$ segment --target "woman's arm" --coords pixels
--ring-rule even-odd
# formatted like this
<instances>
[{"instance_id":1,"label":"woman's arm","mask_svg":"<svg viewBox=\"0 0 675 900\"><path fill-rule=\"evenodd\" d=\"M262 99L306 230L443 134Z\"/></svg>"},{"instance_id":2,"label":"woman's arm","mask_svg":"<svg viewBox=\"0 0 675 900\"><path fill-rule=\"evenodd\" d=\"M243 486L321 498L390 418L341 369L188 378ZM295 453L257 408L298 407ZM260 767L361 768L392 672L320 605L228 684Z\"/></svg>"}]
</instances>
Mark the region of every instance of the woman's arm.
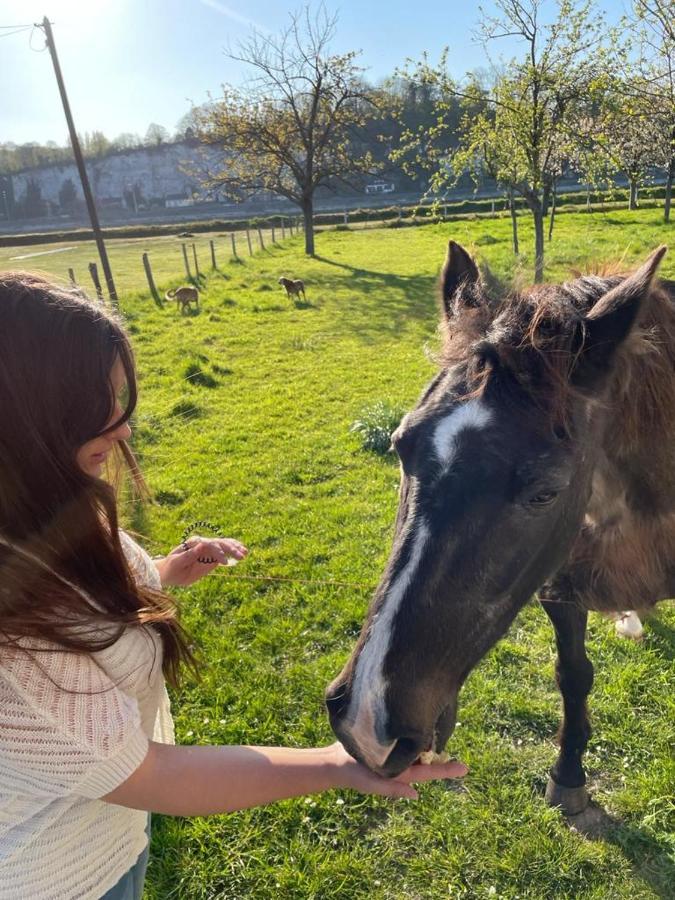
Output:
<instances>
[{"instance_id":1,"label":"woman's arm","mask_svg":"<svg viewBox=\"0 0 675 900\"><path fill-rule=\"evenodd\" d=\"M102 798L107 802L169 815L198 816L230 812L306 794L316 793L332 788L352 788L359 791L397 798L417 798L417 793L409 784L439 778L462 777L468 769L461 763L411 767L395 779L385 779L373 774L354 760L339 743L324 748L300 749L276 747L216 746L175 746L150 742L149 751L143 763L123 784Z\"/></svg>"}]
</instances>

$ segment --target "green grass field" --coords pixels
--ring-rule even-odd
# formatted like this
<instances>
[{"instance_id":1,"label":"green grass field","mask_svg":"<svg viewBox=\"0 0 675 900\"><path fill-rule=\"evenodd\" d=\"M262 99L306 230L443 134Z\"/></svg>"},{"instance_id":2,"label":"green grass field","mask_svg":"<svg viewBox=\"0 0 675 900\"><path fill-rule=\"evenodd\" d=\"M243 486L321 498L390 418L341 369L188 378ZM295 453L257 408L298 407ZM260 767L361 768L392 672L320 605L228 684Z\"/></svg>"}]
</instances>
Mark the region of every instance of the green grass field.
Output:
<instances>
[{"instance_id":1,"label":"green grass field","mask_svg":"<svg viewBox=\"0 0 675 900\"><path fill-rule=\"evenodd\" d=\"M137 352L142 387L134 441L156 501L141 510L128 502L124 516L154 554L176 546L186 525L204 518L251 547L249 560L179 593L186 621L200 647L205 669L201 683L188 682L172 698L180 743L281 743L304 747L332 740L322 705L323 688L341 667L360 628L369 597L387 556L397 502L397 462L365 452L349 429L366 404L380 399L407 408L435 369L429 358L436 346L435 280L450 236L470 247L503 278L515 270L507 220L480 219L417 228L325 233L317 237L317 259L303 257L300 237L237 264L223 264L205 286L200 314L181 317L172 305L158 310L143 291L142 271L132 280L139 241L113 248L111 256L130 287L121 301ZM616 822L601 839L591 840L571 831L542 798L561 704L554 685L552 632L544 613L532 603L469 679L460 698L459 723L448 749L471 766L463 784L423 786L419 802L391 802L343 792L296 800L235 815L191 820L155 817L147 898L297 898L323 900L406 898L566 898L602 900L675 897L675 663L675 608L664 603L640 646L617 639L609 622L592 616L588 649L597 671L590 703L595 731L587 758L591 791ZM595 261L622 258L628 267L673 236L656 209L634 213L560 215L546 273L555 279ZM306 280L308 304L291 304L275 281L281 273ZM531 231L523 219L521 277L531 273ZM37 258L41 269L65 273L66 255ZM169 239L142 242L159 261ZM675 278L675 247L661 272Z\"/></svg>"}]
</instances>

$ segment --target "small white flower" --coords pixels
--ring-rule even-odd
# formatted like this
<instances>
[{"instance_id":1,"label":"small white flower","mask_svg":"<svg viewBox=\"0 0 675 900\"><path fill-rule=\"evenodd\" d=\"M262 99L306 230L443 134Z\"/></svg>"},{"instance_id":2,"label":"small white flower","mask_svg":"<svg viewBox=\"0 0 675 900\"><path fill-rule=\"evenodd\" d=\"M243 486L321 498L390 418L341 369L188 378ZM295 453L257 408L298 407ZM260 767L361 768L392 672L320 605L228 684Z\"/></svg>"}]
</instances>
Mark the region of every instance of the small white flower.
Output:
<instances>
[{"instance_id":1,"label":"small white flower","mask_svg":"<svg viewBox=\"0 0 675 900\"><path fill-rule=\"evenodd\" d=\"M191 730L186 733L186 737L192 737L194 734L195 733Z\"/></svg>"},{"instance_id":2,"label":"small white flower","mask_svg":"<svg viewBox=\"0 0 675 900\"><path fill-rule=\"evenodd\" d=\"M311 803L312 802L312 798L310 797L306 797L304 801L305 804L307 805Z\"/></svg>"},{"instance_id":3,"label":"small white flower","mask_svg":"<svg viewBox=\"0 0 675 900\"><path fill-rule=\"evenodd\" d=\"M340 798L339 797L336 801L336 805L341 806L343 806L345 803L344 799ZM380 882L375 882L378 883Z\"/></svg>"},{"instance_id":4,"label":"small white flower","mask_svg":"<svg viewBox=\"0 0 675 900\"><path fill-rule=\"evenodd\" d=\"M490 887L488 891L488 896L496 896L497 892L495 885L491 886Z\"/></svg>"},{"instance_id":5,"label":"small white flower","mask_svg":"<svg viewBox=\"0 0 675 900\"><path fill-rule=\"evenodd\" d=\"M309 816L305 815L302 820L304 824L305 823L309 823L311 820Z\"/></svg>"},{"instance_id":6,"label":"small white flower","mask_svg":"<svg viewBox=\"0 0 675 900\"><path fill-rule=\"evenodd\" d=\"M222 725L226 724L226 719L220 719L219 722Z\"/></svg>"},{"instance_id":7,"label":"small white flower","mask_svg":"<svg viewBox=\"0 0 675 900\"><path fill-rule=\"evenodd\" d=\"M203 724L209 724L210 720L209 718L204 718L203 720Z\"/></svg>"}]
</instances>

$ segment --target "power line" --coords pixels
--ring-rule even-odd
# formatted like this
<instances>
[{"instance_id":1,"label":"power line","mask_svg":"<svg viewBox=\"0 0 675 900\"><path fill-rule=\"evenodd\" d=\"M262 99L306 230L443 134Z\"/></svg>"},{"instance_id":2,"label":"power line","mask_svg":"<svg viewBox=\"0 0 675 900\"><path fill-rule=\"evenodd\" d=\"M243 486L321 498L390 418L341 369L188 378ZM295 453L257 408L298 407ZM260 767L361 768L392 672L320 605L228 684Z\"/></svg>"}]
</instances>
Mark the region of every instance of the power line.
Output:
<instances>
[{"instance_id":1,"label":"power line","mask_svg":"<svg viewBox=\"0 0 675 900\"><path fill-rule=\"evenodd\" d=\"M40 31L40 25L34 25L29 37L29 49L34 52L39 53L44 52L49 49L47 41L42 48L37 48L33 46L33 40L35 33Z\"/></svg>"},{"instance_id":2,"label":"power line","mask_svg":"<svg viewBox=\"0 0 675 900\"><path fill-rule=\"evenodd\" d=\"M12 36L16 34L22 33L32 28L33 28L32 24L25 26L21 26L17 27L13 30L0 32L0 38ZM2 27L5 28L6 26Z\"/></svg>"}]
</instances>

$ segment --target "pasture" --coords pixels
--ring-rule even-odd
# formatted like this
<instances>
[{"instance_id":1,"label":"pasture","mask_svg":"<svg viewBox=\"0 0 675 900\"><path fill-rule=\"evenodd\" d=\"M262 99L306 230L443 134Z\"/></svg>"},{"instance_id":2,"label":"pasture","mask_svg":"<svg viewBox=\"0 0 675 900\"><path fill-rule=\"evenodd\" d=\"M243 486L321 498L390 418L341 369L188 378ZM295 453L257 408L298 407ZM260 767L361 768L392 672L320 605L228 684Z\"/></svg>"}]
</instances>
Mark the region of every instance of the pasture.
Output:
<instances>
[{"instance_id":1,"label":"pasture","mask_svg":"<svg viewBox=\"0 0 675 900\"><path fill-rule=\"evenodd\" d=\"M141 392L133 442L156 500L142 508L126 499L124 517L154 555L171 549L190 523L205 519L250 546L250 559L179 593L185 618L205 661L201 683L188 680L172 698L179 742L314 745L332 740L321 702L325 685L340 669L357 634L372 590L387 557L397 500L397 461L366 452L349 428L369 403L381 400L406 409L432 374L436 335L435 280L450 236L471 249L503 278L514 270L508 219L480 219L411 228L318 234L316 259L304 258L300 236L237 263L224 263L207 279L199 313L180 316L172 303L160 311L144 292L140 253L149 250L161 291L180 282L181 259L175 272L163 261L169 238L111 244L111 256L138 359ZM606 832L594 841L572 831L542 800L561 706L554 681L552 628L534 602L470 677L460 697L459 723L448 749L471 767L463 784L423 786L418 803L386 801L345 792L283 802L272 807L208 819L184 820L155 817L147 896L149 900L227 898L297 898L323 900L418 898L571 898L602 900L675 897L675 663L675 608L662 604L641 645L616 639L611 624L592 614L588 647L597 672L589 704L595 731L587 757L591 793L612 818ZM547 247L547 278L563 278L594 260L623 259L628 268L673 235L655 210L559 216L554 243ZM20 265L63 276L71 262L68 253L25 260ZM281 274L306 281L307 303L289 301L276 281ZM521 245L531 253L529 221L521 219ZM675 246L661 272L675 279ZM20 250L0 250L0 268ZM524 255L522 277L530 277L532 259Z\"/></svg>"}]
</instances>

